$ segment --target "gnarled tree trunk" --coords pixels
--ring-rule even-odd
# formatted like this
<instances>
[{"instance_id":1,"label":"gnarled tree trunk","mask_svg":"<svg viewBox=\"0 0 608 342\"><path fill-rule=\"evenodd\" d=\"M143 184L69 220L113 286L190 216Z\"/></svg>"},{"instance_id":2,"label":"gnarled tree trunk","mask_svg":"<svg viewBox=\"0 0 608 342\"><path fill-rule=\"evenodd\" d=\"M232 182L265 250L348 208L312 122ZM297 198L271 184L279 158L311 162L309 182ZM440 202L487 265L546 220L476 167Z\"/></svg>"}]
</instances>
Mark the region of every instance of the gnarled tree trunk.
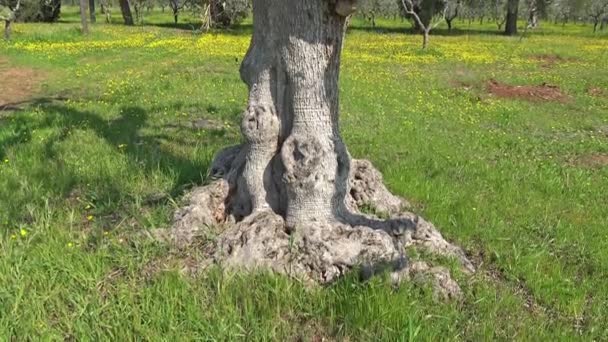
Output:
<instances>
[{"instance_id":1,"label":"gnarled tree trunk","mask_svg":"<svg viewBox=\"0 0 608 342\"><path fill-rule=\"evenodd\" d=\"M357 265L367 265L372 274L380 265L391 267L397 278L419 268L405 262L404 247L419 244L436 252L457 257L469 269L473 268L460 249L446 242L433 226L413 214L403 212L405 202L389 193L382 183L380 174L366 161L355 161L351 166L351 159L340 135L338 84L341 52L346 19L355 9L351 0L255 0L253 8L254 26L251 44L240 68L241 78L249 88L249 100L242 119L241 129L246 142L242 145L225 149L217 155L211 168L211 175L218 180L191 193L188 205L177 212L172 234L179 243L190 243L206 226L223 225L228 227L218 237L213 259L226 266L251 268L266 267L275 271L322 283L331 281ZM380 212L392 214L393 218L384 220L361 214L358 208L370 205Z\"/></svg>"}]
</instances>

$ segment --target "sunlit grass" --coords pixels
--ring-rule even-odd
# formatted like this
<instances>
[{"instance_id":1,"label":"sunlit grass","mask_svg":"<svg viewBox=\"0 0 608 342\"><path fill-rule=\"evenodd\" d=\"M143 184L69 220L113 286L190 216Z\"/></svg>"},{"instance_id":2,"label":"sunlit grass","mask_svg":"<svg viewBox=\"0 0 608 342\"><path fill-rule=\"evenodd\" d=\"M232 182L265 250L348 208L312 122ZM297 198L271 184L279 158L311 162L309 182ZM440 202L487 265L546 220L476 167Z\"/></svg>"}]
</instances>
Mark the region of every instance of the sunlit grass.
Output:
<instances>
[{"instance_id":1,"label":"sunlit grass","mask_svg":"<svg viewBox=\"0 0 608 342\"><path fill-rule=\"evenodd\" d=\"M226 275L214 269L194 277L181 274L187 255L196 260L197 250L179 252L152 240L146 232L167 226L185 191L192 185L204 183L206 169L215 150L240 141L239 116L246 103L246 91L237 70L249 43L249 27L202 34L193 29L152 26L172 21L169 12L146 15L149 27L94 24L88 37L79 34L76 14L68 11L62 24L15 24L13 41L0 43L0 68L33 68L45 76L27 103L17 105L21 110L0 111L0 339L135 339L282 339L347 338L352 340L525 339L606 339L608 310L608 253L606 249L608 217L608 167L579 162L590 156L608 154L608 97L592 93L589 89L608 89L608 42L606 34L591 35L588 27L545 24L522 40L492 34L493 23L468 25L456 22L457 33L432 35L429 51L420 51L421 37L403 33L401 21L380 20L377 31L358 19L348 33L343 54L341 85L342 131L352 155L372 160L383 172L390 189L412 201L416 211L437 225L447 238L463 246L481 266L475 277L459 276L466 297L459 303L435 303L426 290L408 286L395 290L381 278L362 285L353 277L326 288L308 289L284 278L266 275ZM568 96L568 102L534 102L500 98L487 94L486 83L492 79L511 85L555 85ZM559 56L558 62L547 66L538 56ZM195 122L210 119L216 128L199 128ZM182 22L195 23L187 14Z\"/></svg>"}]
</instances>

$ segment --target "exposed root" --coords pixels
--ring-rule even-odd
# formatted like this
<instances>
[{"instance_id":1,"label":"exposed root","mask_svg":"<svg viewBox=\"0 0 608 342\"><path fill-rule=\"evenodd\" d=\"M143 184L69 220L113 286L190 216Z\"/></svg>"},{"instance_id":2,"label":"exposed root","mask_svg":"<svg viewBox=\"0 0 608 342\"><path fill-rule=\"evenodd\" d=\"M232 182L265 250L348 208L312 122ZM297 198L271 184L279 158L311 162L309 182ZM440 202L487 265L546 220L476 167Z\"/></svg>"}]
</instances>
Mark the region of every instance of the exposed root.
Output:
<instances>
[{"instance_id":1,"label":"exposed root","mask_svg":"<svg viewBox=\"0 0 608 342\"><path fill-rule=\"evenodd\" d=\"M417 246L433 254L454 258L459 261L464 272L474 272L474 268L461 249L446 241L433 225L412 213L403 210L409 206L406 201L390 193L383 184L381 174L366 160L351 160L350 189L345 200L348 212L334 222L312 222L294 227L289 227L282 216L267 208L255 211L238 222L227 209L232 189L231 182L232 164L240 148L230 148L219 153L212 167L212 172L217 179L210 184L196 189L188 197L188 205L177 211L171 234L174 241L181 246L189 244L198 236L207 236L214 225L225 227L216 238L214 250L209 257L223 267L234 269L241 268L249 270L261 268L288 275L306 282L315 283L330 283L354 268L361 268L363 278L367 278L381 271L388 271L395 282L409 280L431 284L437 296L443 298L459 297L460 289L445 268L433 267L422 261L409 261L405 253L408 247ZM376 216L360 213L363 207L369 212L371 207L373 213L381 213L389 219L380 219Z\"/></svg>"}]
</instances>

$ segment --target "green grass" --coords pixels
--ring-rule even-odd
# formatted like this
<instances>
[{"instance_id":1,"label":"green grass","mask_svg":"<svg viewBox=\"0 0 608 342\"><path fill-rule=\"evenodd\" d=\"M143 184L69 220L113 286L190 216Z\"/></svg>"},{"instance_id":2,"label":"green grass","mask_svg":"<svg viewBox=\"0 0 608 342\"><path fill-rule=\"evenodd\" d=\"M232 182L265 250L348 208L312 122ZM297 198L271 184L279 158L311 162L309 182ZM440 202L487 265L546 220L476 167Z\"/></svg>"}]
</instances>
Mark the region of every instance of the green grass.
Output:
<instances>
[{"instance_id":1,"label":"green grass","mask_svg":"<svg viewBox=\"0 0 608 342\"><path fill-rule=\"evenodd\" d=\"M521 41L492 33L493 23L468 26L457 21L460 32L432 35L429 51L419 51L420 37L402 33L400 21L379 20L380 29L372 30L361 20L347 34L341 77L342 131L353 156L370 159L382 170L390 189L411 200L418 212L436 225L448 239L462 246L479 263L479 273L470 277L457 274L465 293L462 302L435 302L427 289L407 285L395 290L382 277L364 284L351 277L324 288L307 288L282 277L267 275L230 275L213 268L194 276L183 274L181 268L200 253L195 249L179 252L150 238L146 232L170 225L172 213L189 187L204 182L206 170L215 150L240 141L239 116L246 103L246 88L239 80L238 67L249 43L250 26L209 34L152 25L172 22L171 14L151 13L145 27L128 27L94 24L88 37L79 35L76 10L65 7L62 24L15 24L13 41L0 43L0 74L11 68L32 68L45 79L19 108L0 112L0 339L157 340L271 340L328 338L358 340L538 340L608 340L608 231L608 167L582 162L591 156L608 155L608 95L590 95L589 88L608 89L608 36L604 33L593 35L589 26L545 24ZM503 99L488 95L485 85L490 78L512 85L553 84L570 97L565 103ZM219 129L196 129L191 123L201 119L215 120ZM534 58L538 55L556 55L562 59L550 67Z\"/></svg>"}]
</instances>

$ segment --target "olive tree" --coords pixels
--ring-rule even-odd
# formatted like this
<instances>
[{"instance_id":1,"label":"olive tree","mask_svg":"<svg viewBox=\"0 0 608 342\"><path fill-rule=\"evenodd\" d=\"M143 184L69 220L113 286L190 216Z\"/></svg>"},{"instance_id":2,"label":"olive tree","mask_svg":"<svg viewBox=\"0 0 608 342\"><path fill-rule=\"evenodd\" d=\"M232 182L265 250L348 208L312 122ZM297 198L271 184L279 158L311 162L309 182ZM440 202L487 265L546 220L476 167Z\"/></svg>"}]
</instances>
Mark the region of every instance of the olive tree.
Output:
<instances>
[{"instance_id":1,"label":"olive tree","mask_svg":"<svg viewBox=\"0 0 608 342\"><path fill-rule=\"evenodd\" d=\"M0 0L0 20L3 20L5 23L4 36L5 40L10 40L12 28L12 24L15 20L18 12L20 8L21 4L20 0L13 1L5 0Z\"/></svg>"},{"instance_id":2,"label":"olive tree","mask_svg":"<svg viewBox=\"0 0 608 342\"><path fill-rule=\"evenodd\" d=\"M592 0L587 9L587 14L593 25L593 32L596 33L598 24L604 20L605 20L608 15L608 0Z\"/></svg>"},{"instance_id":3,"label":"olive tree","mask_svg":"<svg viewBox=\"0 0 608 342\"><path fill-rule=\"evenodd\" d=\"M446 12L448 9L445 0L400 0L402 6L401 8L406 17L410 18L413 22L414 29L419 31L423 37L422 49L426 49L428 46L430 31L441 23L446 17Z\"/></svg>"},{"instance_id":4,"label":"olive tree","mask_svg":"<svg viewBox=\"0 0 608 342\"><path fill-rule=\"evenodd\" d=\"M376 27L376 18L379 16L385 16L385 17L398 15L399 11L399 7L396 1L392 0L362 0L358 5L358 11L360 15L361 15L371 23L372 27Z\"/></svg>"},{"instance_id":5,"label":"olive tree","mask_svg":"<svg viewBox=\"0 0 608 342\"><path fill-rule=\"evenodd\" d=\"M244 140L243 144L224 149L216 155L210 169L213 182L191 192L186 205L177 211L171 237L180 245L202 240L212 245L210 257L225 268L268 269L306 280L328 283L359 265L369 275L380 269L391 269L395 280L405 279L413 272L441 273L442 288L457 289L446 270L441 271L419 263L409 263L404 249L415 245L433 252L458 258L466 270L473 270L461 249L448 243L430 223L415 215L404 211L405 201L389 193L382 183L380 173L366 161L353 161L340 135L339 90L338 82L346 19L356 8L352 0L253 0L253 36L240 68L240 75L249 90L248 103L242 115L241 130ZM361 213L361 208L374 208L375 212L387 213L388 219ZM219 236L209 241L210 227L222 226Z\"/></svg>"}]
</instances>

